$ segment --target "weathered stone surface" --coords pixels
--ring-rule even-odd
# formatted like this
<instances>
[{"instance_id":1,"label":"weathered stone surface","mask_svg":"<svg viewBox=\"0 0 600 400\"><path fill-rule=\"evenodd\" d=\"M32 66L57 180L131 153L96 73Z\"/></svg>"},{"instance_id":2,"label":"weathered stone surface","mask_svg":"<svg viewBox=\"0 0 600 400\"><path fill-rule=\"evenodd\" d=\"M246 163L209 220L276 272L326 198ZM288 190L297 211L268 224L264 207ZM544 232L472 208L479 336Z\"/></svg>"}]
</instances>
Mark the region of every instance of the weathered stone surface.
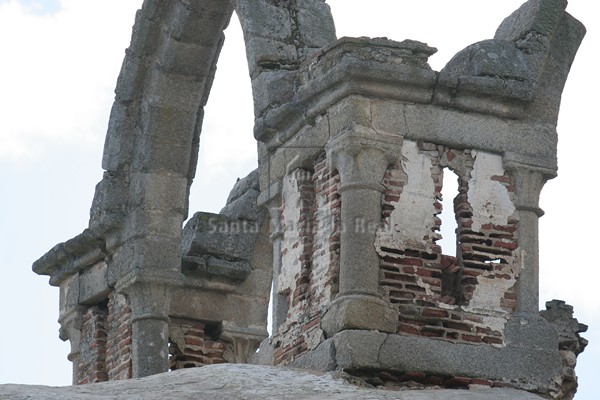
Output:
<instances>
[{"instance_id":1,"label":"weathered stone surface","mask_svg":"<svg viewBox=\"0 0 600 400\"><path fill-rule=\"evenodd\" d=\"M558 332L558 336L560 353L563 364L561 391L560 395L567 400L571 400L577 391L577 377L574 369L577 362L577 356L584 350L589 342L579 334L587 331L587 325L579 323L577 319L573 317L573 307L560 300L554 300L546 302L546 309L540 312L541 316L554 326Z\"/></svg>"},{"instance_id":2,"label":"weathered stone surface","mask_svg":"<svg viewBox=\"0 0 600 400\"><path fill-rule=\"evenodd\" d=\"M79 304L96 304L106 297L111 290L108 284L108 277L107 273L108 267L105 262L99 262L81 273L79 277Z\"/></svg>"},{"instance_id":3,"label":"weathered stone surface","mask_svg":"<svg viewBox=\"0 0 600 400\"><path fill-rule=\"evenodd\" d=\"M259 182L259 176L258 169L251 172L245 177L237 180L230 192L227 199L226 204L228 204L237 199L251 189L258 190L260 189Z\"/></svg>"},{"instance_id":4,"label":"weathered stone surface","mask_svg":"<svg viewBox=\"0 0 600 400\"><path fill-rule=\"evenodd\" d=\"M320 373L272 367L243 365L215 365L199 368L185 369L144 378L125 381L116 381L68 387L55 387L16 385L0 385L0 397L15 400L77 400L126 399L160 400L170 397L179 399L210 400L237 400L241 399L252 400L274 399L289 400L319 400L323 399L340 400L469 400L540 400L538 396L525 392L509 389L490 389L476 388L469 390L417 390L391 391L359 387L345 381L350 378L342 373Z\"/></svg>"},{"instance_id":5,"label":"weathered stone surface","mask_svg":"<svg viewBox=\"0 0 600 400\"><path fill-rule=\"evenodd\" d=\"M194 215L185 226L183 236L182 250L184 255L203 255L203 254L226 258L233 260L249 260L252 253L258 231L256 223L252 221L243 221L227 217L223 215L199 212Z\"/></svg>"},{"instance_id":6,"label":"weathered stone surface","mask_svg":"<svg viewBox=\"0 0 600 400\"><path fill-rule=\"evenodd\" d=\"M561 93L571 64L579 45L585 34L585 28L565 11L567 0L530 0L503 21L496 33L494 39L483 41L469 46L451 59L439 75L439 83L434 102L467 110L475 110L496 115L535 121L542 121L556 124Z\"/></svg>"},{"instance_id":7,"label":"weathered stone surface","mask_svg":"<svg viewBox=\"0 0 600 400\"><path fill-rule=\"evenodd\" d=\"M565 11L566 0L530 0L503 22L494 38L473 44L457 54L439 74L426 61L437 49L413 40L397 42L383 38L336 39L332 16L324 0L237 0L233 2L197 0L146 0L137 18L118 82L103 160L107 172L96 190L88 231L56 247L34 264L34 272L51 276L51 284L61 286L61 337L70 340L76 383L143 376L177 368L221 362L247 362L266 335L269 288L273 282L274 333L257 358L265 363L351 371L357 381L389 386L405 381L448 388L505 384L555 398L568 397L575 387L573 368L585 343L567 305L553 303L545 316L559 327L559 341L552 325L538 315L538 244L539 194L545 182L556 175L556 122L562 89L585 28ZM187 215L190 186L195 175L202 122L227 24L235 8L242 24L253 91L256 120L253 134L260 141L258 169L237 182L220 214L198 213L181 229ZM444 254L439 244L445 171L457 174L454 216L457 223L455 254ZM248 367L231 380L243 381L257 371ZM485 391L462 391L460 398L483 395ZM209 390L231 387L230 380Z\"/></svg>"}]
</instances>

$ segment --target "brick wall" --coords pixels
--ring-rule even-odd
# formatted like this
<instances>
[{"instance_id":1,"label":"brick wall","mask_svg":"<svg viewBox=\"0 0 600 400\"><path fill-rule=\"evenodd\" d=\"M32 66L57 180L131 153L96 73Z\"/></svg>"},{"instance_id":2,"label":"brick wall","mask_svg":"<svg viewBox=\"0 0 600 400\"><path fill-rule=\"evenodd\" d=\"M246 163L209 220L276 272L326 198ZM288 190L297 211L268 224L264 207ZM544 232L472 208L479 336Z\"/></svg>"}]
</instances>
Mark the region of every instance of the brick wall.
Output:
<instances>
[{"instance_id":1,"label":"brick wall","mask_svg":"<svg viewBox=\"0 0 600 400\"><path fill-rule=\"evenodd\" d=\"M131 353L131 311L128 305L126 296L112 291L109 296L108 304L107 335L106 366L109 381L110 380L130 379L132 376Z\"/></svg>"},{"instance_id":2,"label":"brick wall","mask_svg":"<svg viewBox=\"0 0 600 400\"><path fill-rule=\"evenodd\" d=\"M107 339L106 320L108 312L107 308L102 306L94 306L89 308L83 317L83 322L81 330L80 354L77 384L84 384L105 381L108 379L106 368L106 343Z\"/></svg>"},{"instance_id":3,"label":"brick wall","mask_svg":"<svg viewBox=\"0 0 600 400\"><path fill-rule=\"evenodd\" d=\"M212 337L208 334L215 331L211 325L207 326L205 322L200 321L177 319L172 318L169 327L170 332L169 343L169 369L172 370L187 368L199 367L207 365L227 362L224 358L224 343L219 341L217 337Z\"/></svg>"},{"instance_id":4,"label":"brick wall","mask_svg":"<svg viewBox=\"0 0 600 400\"><path fill-rule=\"evenodd\" d=\"M125 296L111 291L108 300L98 305L89 307L83 317L83 322L81 330L81 334L78 376L77 383L82 384L122 379L128 379L132 377L131 360L131 312Z\"/></svg>"},{"instance_id":5,"label":"brick wall","mask_svg":"<svg viewBox=\"0 0 600 400\"><path fill-rule=\"evenodd\" d=\"M462 342L502 345L504 324L516 305L514 286L518 274L516 224L513 201L513 188L510 178L502 169L500 156L468 150L457 150L433 144L405 141L403 148L403 161L387 169L383 182L386 188L382 200L384 227L378 234L376 246L380 256L380 283L382 291L399 310L398 332L405 334L433 337ZM442 211L443 174L449 168L458 175L458 194L454 201L454 210L457 222L457 254L443 254L438 244L441 221L438 216Z\"/></svg>"},{"instance_id":6,"label":"brick wall","mask_svg":"<svg viewBox=\"0 0 600 400\"><path fill-rule=\"evenodd\" d=\"M306 351L316 348L325 338L320 326L321 316L338 291L340 224L340 197L338 193L339 175L330 169L324 152L315 162L313 171L301 169L293 172L288 178L288 184L284 186L282 213L283 217L282 264L284 273L279 278L279 293L288 296L288 312L284 323L273 336L275 365L286 364Z\"/></svg>"}]
</instances>

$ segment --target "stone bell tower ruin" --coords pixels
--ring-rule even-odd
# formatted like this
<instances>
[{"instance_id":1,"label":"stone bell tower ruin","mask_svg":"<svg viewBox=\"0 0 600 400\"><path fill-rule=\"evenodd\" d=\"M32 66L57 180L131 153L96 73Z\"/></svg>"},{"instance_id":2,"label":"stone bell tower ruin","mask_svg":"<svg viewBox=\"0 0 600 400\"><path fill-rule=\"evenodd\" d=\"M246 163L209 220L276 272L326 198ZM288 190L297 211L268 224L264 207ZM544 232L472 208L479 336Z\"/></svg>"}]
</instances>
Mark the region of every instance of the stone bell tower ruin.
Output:
<instances>
[{"instance_id":1,"label":"stone bell tower ruin","mask_svg":"<svg viewBox=\"0 0 600 400\"><path fill-rule=\"evenodd\" d=\"M553 300L541 314L538 309L538 219L544 214L537 203L544 182L556 176L557 120L562 89L585 30L581 23L566 12L567 0L529 0L500 24L493 39L473 44L455 55L440 72L433 71L426 62L436 49L418 41L337 37L329 8L323 0L271 1L146 0L138 13L117 85L103 156L104 177L97 186L88 229L42 256L32 267L36 273L50 276L50 284L60 287L60 338L70 341L74 384L144 376L176 369L225 362L251 362L345 371L378 384L411 381L447 387L467 387L471 384L514 387L554 398L571 398L577 386L572 360L587 344L569 306ZM203 115L226 27L234 10L238 14L243 29L254 98L258 169L236 183L220 214L196 213L187 223L189 189L194 177ZM442 183L446 173L455 173L456 254L443 254L439 244ZM267 334L267 313L272 285L272 337Z\"/></svg>"}]
</instances>

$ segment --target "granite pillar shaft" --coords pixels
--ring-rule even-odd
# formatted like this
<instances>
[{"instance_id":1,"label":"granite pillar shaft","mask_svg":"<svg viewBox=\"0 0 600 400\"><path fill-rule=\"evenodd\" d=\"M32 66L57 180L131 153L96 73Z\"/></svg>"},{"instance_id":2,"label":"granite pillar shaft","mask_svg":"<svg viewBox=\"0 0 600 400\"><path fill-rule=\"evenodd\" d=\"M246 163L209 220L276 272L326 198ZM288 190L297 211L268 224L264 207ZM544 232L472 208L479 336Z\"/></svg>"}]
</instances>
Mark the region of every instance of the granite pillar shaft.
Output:
<instances>
[{"instance_id":1,"label":"granite pillar shaft","mask_svg":"<svg viewBox=\"0 0 600 400\"><path fill-rule=\"evenodd\" d=\"M371 329L387 332L395 332L397 323L397 312L379 295L379 258L374 245L376 231L381 222L381 195L384 189L382 182L386 169L400 157L401 136L378 135L369 130L356 127L351 131L345 132L334 139L327 146L328 156L332 164L332 170L337 169L340 174L341 209L340 268L339 282L340 292L329 308L323 319L322 326L328 336L347 329Z\"/></svg>"}]
</instances>

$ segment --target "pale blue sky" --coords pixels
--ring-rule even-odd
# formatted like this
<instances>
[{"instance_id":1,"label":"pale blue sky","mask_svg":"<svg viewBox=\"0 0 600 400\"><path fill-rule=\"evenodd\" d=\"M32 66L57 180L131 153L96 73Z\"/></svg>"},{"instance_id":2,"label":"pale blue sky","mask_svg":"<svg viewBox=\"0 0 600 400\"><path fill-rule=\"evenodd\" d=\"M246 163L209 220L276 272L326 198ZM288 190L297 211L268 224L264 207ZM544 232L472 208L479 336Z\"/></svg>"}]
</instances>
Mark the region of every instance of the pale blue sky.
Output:
<instances>
[{"instance_id":1,"label":"pale blue sky","mask_svg":"<svg viewBox=\"0 0 600 400\"><path fill-rule=\"evenodd\" d=\"M102 149L116 79L129 38L136 11L143 0L76 0L34 1L0 0L0 103L0 271L4 272L0 294L0 383L70 384L70 363L65 359L69 346L58 339L58 289L49 286L46 278L31 273L31 263L56 244L76 235L86 228L94 187L102 176L101 163ZM596 121L598 84L596 77L597 51L600 46L598 1L570 0L568 11L587 25L588 33L577 57L565 89L559 124L559 176L547 184L540 201L547 214L540 221L541 302L557 297L573 304L579 321L590 325L590 346L580 358L577 370L582 385L576 400L595 400L597 372L600 368L600 303L595 297L600 266L592 250L597 247L595 214L597 155L600 139ZM330 0L339 36L385 36L398 40L408 38L423 41L441 50L430 59L432 67L438 71L453 54L470 43L491 37L500 21L521 4L521 0L486 2L479 0L423 0L419 1L371 0ZM219 211L235 178L244 175L256 166L255 144L252 135L252 104L239 23L234 18L229 29L214 88L207 107L201 142L201 159L193 189L190 211Z\"/></svg>"}]
</instances>

